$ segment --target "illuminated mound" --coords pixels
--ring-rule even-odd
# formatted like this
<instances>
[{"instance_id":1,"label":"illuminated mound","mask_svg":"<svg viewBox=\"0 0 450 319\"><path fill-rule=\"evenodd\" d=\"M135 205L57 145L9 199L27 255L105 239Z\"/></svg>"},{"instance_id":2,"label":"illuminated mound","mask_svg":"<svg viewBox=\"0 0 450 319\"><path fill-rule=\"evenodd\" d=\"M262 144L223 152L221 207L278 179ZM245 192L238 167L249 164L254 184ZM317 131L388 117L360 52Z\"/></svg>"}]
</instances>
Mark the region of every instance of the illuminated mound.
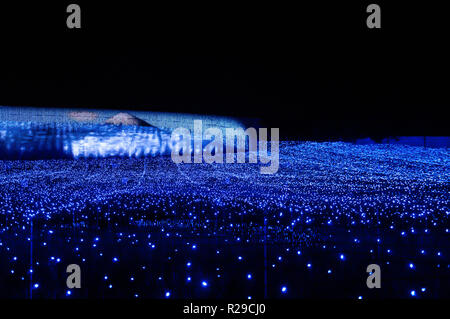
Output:
<instances>
[{"instance_id":1,"label":"illuminated mound","mask_svg":"<svg viewBox=\"0 0 450 319\"><path fill-rule=\"evenodd\" d=\"M126 113L119 113L114 116L110 118L105 121L105 124L123 125L136 126L153 126L143 120L136 117L130 114Z\"/></svg>"}]
</instances>

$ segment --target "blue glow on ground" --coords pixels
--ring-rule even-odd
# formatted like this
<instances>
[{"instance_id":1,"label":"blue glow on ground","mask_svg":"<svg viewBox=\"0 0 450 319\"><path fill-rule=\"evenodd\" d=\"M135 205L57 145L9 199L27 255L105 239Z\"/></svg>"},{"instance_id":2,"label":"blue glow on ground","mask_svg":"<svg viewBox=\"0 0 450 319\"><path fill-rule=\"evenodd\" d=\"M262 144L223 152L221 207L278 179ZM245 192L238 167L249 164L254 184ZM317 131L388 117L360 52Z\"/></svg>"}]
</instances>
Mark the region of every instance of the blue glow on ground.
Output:
<instances>
[{"instance_id":1,"label":"blue glow on ground","mask_svg":"<svg viewBox=\"0 0 450 319\"><path fill-rule=\"evenodd\" d=\"M66 298L66 265L78 263L84 271L84 288L71 290L71 298L87 297L110 298L223 298L303 297L330 298L448 298L450 293L449 182L449 150L397 145L354 145L346 143L311 143L281 142L280 169L276 175L261 175L256 164L174 164L169 157L139 158L109 158L0 161L0 277L3 281L0 296L4 298L28 298L31 287L33 298ZM383 289L369 289L365 286L367 265L372 263L381 265Z\"/></svg>"}]
</instances>

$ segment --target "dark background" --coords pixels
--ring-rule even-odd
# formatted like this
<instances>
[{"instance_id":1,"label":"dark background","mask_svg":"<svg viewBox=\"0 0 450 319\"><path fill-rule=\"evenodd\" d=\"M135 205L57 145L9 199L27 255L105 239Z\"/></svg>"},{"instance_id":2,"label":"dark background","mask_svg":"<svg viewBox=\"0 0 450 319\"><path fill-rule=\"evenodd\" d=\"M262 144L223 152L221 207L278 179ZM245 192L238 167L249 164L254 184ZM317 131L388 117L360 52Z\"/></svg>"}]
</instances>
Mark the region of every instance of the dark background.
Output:
<instances>
[{"instance_id":1,"label":"dark background","mask_svg":"<svg viewBox=\"0 0 450 319\"><path fill-rule=\"evenodd\" d=\"M41 1L27 2L20 1L13 4L0 3L0 105L133 109L157 111L216 114L260 118L266 127L280 127L281 138L341 138L363 136L376 137L406 135L449 135L447 120L449 76L448 21L442 2L426 3L371 1L380 5L382 12L382 29L370 29L366 27L368 1L275 2L238 2L222 1L169 3L145 5L141 2L59 1L54 3ZM81 6L83 28L70 30L66 28L66 5L74 2Z\"/></svg>"}]
</instances>

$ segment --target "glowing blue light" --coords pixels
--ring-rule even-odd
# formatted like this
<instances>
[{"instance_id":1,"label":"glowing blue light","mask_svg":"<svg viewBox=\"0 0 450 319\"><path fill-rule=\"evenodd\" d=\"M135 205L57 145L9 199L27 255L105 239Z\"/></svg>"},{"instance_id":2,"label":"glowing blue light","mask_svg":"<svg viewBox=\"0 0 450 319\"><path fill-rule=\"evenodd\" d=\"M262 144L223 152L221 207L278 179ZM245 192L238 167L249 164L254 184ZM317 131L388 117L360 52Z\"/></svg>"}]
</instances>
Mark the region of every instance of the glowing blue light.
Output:
<instances>
[{"instance_id":1,"label":"glowing blue light","mask_svg":"<svg viewBox=\"0 0 450 319\"><path fill-rule=\"evenodd\" d=\"M110 279L104 275L104 289L117 280L134 281L129 287L115 287L118 295L128 297L145 290L144 284L157 284L162 290L149 291L144 295L159 294L162 298L168 288L181 291L196 282L199 288L191 287L193 298L198 297L198 291L219 296L225 295L234 278L247 278L247 288L258 282L260 264L252 262L257 252L250 249L257 241L267 246L269 271L286 285L296 281L286 269L305 264L311 277L313 261L318 276L333 273L332 269L348 258L373 259L378 256L383 264L392 264L391 271L410 268L411 282L399 282L393 295L403 292L406 296L414 288L418 298L427 286L438 298L442 290L433 292L433 283L422 279L433 278L450 267L441 254L446 242L434 241L434 235L441 236L448 220L445 182L447 177L442 176L442 165L448 165L448 150L389 149L378 146L372 149L358 148L346 144L301 143L283 150L285 175L265 177L255 176L252 166L228 167L175 165L168 159L158 159L153 163L139 159L86 160L56 162L51 170L42 162L36 167L75 180L68 183L41 183L40 188L29 183L23 194L4 184L0 194L0 234L1 240L0 257L5 261L4 270L19 271L5 283L12 286L15 279L22 280L23 295L27 296L27 279L22 273L37 267L31 286L39 279L40 265L54 267L55 253L69 260L85 260L94 265L106 262L104 270L94 267L93 278L100 279L109 266L115 268ZM181 275L186 281L173 284L157 276L163 267L186 270ZM299 160L305 153L320 169L307 171L299 179L297 167L304 168ZM33 259L23 258L29 254L31 215L43 220L34 228ZM405 254L411 251L420 257L427 257L425 268L413 265L414 255ZM18 171L23 163L8 171L8 163L0 162L0 173ZM214 282L205 290L201 280L210 280L221 278L218 291ZM426 237L427 241L405 239L415 236L410 228L414 224L416 234ZM151 269L142 283L138 280L141 276L144 263ZM205 258L214 253L216 248L216 258L204 268ZM75 235L64 230L84 224ZM371 163L368 159L383 159L383 167ZM293 289L289 295L294 293L309 296L307 291ZM168 245L165 240L168 233L175 240ZM53 294L53 285L40 296ZM89 183L83 178L88 172L93 174ZM324 166L330 178L323 182ZM332 285L334 276L329 276L326 285ZM105 224L107 231L97 228L97 224ZM312 224L310 230L303 226L304 221ZM40 238L48 240L48 247L44 247ZM213 173L214 188L208 182ZM136 262L136 268L128 268L130 262ZM55 236L49 236L49 227L53 229ZM352 169L343 175L342 168ZM334 226L323 228L331 221ZM192 242L199 241L202 249ZM219 247L224 258L219 258ZM425 225L431 228L423 233ZM116 243L121 249L112 249ZM20 248L19 241L27 244ZM37 164L24 162L31 167ZM420 191L425 196L415 196ZM282 287L269 285L270 289ZM190 273L199 266L197 273ZM355 274L348 272L349 279ZM251 220L251 229L246 223ZM265 219L259 216L263 211Z\"/></svg>"}]
</instances>

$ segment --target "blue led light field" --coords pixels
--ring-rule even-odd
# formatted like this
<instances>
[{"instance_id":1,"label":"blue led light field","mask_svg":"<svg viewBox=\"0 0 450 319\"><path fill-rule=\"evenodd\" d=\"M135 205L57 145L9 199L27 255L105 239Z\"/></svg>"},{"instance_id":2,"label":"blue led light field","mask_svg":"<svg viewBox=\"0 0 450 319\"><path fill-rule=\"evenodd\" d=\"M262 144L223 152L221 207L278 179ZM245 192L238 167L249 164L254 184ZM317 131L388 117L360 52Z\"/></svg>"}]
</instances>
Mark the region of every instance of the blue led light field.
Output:
<instances>
[{"instance_id":1,"label":"blue led light field","mask_svg":"<svg viewBox=\"0 0 450 319\"><path fill-rule=\"evenodd\" d=\"M174 164L169 157L127 158L96 158L0 161L0 281L2 298L75 298L79 297L168 298L261 298L265 297L284 298L449 298L450 266L449 151L444 148L428 148L397 145L355 145L348 143L316 143L280 142L280 170L274 175L260 175L259 164ZM78 263L82 270L83 289L68 290L65 285L67 264ZM380 265L382 272L382 289L368 289L366 267L374 263Z\"/></svg>"}]
</instances>

